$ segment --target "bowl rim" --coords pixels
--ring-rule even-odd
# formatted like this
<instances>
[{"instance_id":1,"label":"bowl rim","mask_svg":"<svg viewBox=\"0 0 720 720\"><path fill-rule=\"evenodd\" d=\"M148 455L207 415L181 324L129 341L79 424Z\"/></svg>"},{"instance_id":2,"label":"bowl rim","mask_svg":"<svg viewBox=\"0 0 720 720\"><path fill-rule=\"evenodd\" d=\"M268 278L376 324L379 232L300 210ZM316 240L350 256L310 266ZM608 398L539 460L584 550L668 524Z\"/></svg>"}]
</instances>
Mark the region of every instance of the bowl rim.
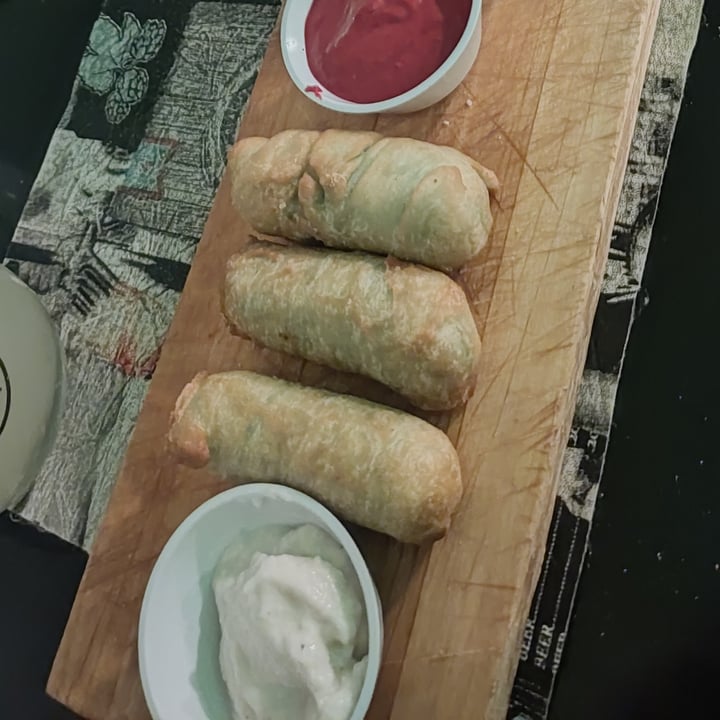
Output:
<instances>
[{"instance_id":1,"label":"bowl rim","mask_svg":"<svg viewBox=\"0 0 720 720\"><path fill-rule=\"evenodd\" d=\"M348 114L369 114L385 112L395 109L418 98L432 88L460 58L468 46L474 33L478 28L481 18L482 0L471 0L470 12L464 31L449 56L435 71L419 84L402 94L383 100L370 103L358 103L343 99L337 100L318 97L314 94L307 92L297 73L291 56L287 50L287 39L289 20L288 6L293 2L297 2L301 0L286 0L282 12L280 35L281 53L286 70L295 85L303 94L317 104L328 109ZM313 0L308 4L308 11L304 14L302 32L302 52L305 53L305 39L304 26ZM310 69L313 80L321 87L314 75Z\"/></svg>"},{"instance_id":2,"label":"bowl rim","mask_svg":"<svg viewBox=\"0 0 720 720\"><path fill-rule=\"evenodd\" d=\"M250 500L254 498L278 498L303 507L320 520L334 538L338 541L350 560L359 580L366 614L368 629L368 649L365 675L356 704L348 720L362 720L367 712L375 690L383 652L383 624L381 604L375 585L366 562L353 538L343 524L329 509L307 494L286 486L270 483L246 483L220 492L202 503L181 522L169 537L155 561L144 592L139 615L137 645L139 673L144 696L151 715L155 720L162 720L150 683L145 651L148 632L148 607L165 563L181 543L190 529L202 518L228 502L238 499Z\"/></svg>"}]
</instances>

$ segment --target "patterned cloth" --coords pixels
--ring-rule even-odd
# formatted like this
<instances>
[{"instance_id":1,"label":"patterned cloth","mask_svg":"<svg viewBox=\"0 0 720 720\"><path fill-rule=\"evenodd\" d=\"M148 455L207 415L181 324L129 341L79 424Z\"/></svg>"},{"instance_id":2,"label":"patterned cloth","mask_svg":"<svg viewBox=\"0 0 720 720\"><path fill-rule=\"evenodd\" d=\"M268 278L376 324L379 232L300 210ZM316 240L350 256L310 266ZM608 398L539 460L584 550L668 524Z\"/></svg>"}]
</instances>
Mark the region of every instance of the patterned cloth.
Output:
<instances>
[{"instance_id":1,"label":"patterned cloth","mask_svg":"<svg viewBox=\"0 0 720 720\"><path fill-rule=\"evenodd\" d=\"M280 6L279 0L174 0L107 0L88 40L69 105L54 136L8 252L6 264L41 295L58 326L68 355L69 402L55 449L31 492L14 511L26 519L88 549L91 545L167 332L243 109L251 90ZM600 481L625 346L634 313L647 301L639 289L660 187L701 12L702 0L664 0L639 114L589 354L563 468L544 567L527 626L509 716L514 720L545 718L580 575Z\"/></svg>"}]
</instances>

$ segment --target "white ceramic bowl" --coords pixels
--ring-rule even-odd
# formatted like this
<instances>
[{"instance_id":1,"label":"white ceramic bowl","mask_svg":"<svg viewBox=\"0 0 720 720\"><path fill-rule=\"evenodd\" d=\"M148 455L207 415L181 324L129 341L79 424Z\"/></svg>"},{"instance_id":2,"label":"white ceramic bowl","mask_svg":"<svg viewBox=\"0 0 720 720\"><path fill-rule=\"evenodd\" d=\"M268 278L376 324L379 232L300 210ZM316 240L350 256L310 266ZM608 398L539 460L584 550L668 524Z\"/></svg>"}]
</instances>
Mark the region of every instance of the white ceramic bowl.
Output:
<instances>
[{"instance_id":1,"label":"white ceramic bowl","mask_svg":"<svg viewBox=\"0 0 720 720\"><path fill-rule=\"evenodd\" d=\"M59 425L65 396L65 364L63 347L53 321L37 295L4 266L0 265L0 512L20 501L32 485L54 443Z\"/></svg>"},{"instance_id":2,"label":"white ceramic bowl","mask_svg":"<svg viewBox=\"0 0 720 720\"><path fill-rule=\"evenodd\" d=\"M339 520L320 504L303 493L278 485L257 483L240 486L219 494L196 509L175 531L158 557L147 586L140 615L138 643L140 676L148 707L154 720L233 720L230 702L221 674L219 662L220 627L211 582L216 565L224 551L240 532L269 524L297 525L310 523L322 528L340 543L349 557L360 581L368 622L368 667L358 701L350 720L362 720L370 704L379 671L383 641L383 626L380 600L366 564L352 538Z\"/></svg>"},{"instance_id":3,"label":"white ceramic bowl","mask_svg":"<svg viewBox=\"0 0 720 720\"><path fill-rule=\"evenodd\" d=\"M323 88L319 98L312 92L307 92L306 87L322 87L311 71L307 60L305 46L305 22L313 0L286 0L281 25L281 46L284 63L289 74L298 89L320 105L334 111L356 114L373 113L407 113L423 109L445 98L461 83L471 68L477 56L481 41L481 20L482 0L473 0L467 25L457 45L443 64L424 81L407 92L387 100L371 103L357 103L343 99Z\"/></svg>"}]
</instances>

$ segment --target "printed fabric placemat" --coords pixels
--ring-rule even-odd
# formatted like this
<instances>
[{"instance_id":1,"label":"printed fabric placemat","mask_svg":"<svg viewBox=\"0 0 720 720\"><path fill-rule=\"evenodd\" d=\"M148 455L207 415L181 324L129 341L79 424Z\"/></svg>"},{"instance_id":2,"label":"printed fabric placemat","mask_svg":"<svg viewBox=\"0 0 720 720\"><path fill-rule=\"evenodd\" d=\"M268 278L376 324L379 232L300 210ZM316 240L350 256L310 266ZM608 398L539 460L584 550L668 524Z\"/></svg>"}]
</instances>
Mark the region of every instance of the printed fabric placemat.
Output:
<instances>
[{"instance_id":1,"label":"printed fabric placemat","mask_svg":"<svg viewBox=\"0 0 720 720\"><path fill-rule=\"evenodd\" d=\"M67 356L68 402L55 449L30 492L14 511L23 519L88 549L92 544L169 326L244 107L248 99L280 8L280 0L176 0L107 0L89 38L67 109L54 135L4 262L39 294L60 329ZM702 0L664 0L642 97L588 356L564 461L544 565L527 624L508 717L512 720L541 720L546 716L583 563L610 430L619 376L636 305L643 301L640 282L650 242L660 188L702 10Z\"/></svg>"}]
</instances>

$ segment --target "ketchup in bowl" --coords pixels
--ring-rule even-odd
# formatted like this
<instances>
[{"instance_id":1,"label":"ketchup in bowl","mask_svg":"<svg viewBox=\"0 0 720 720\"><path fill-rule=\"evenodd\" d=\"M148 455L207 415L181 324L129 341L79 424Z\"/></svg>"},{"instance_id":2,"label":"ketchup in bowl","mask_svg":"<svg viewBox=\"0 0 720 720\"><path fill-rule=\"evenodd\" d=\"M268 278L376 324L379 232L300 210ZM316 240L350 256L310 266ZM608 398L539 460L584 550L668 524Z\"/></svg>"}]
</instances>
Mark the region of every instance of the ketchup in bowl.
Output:
<instances>
[{"instance_id":1,"label":"ketchup in bowl","mask_svg":"<svg viewBox=\"0 0 720 720\"><path fill-rule=\"evenodd\" d=\"M324 87L339 97L357 103L379 102L401 95L421 83L443 64L458 43L468 23L472 0L347 0L313 0L305 26L305 40L308 64L313 74Z\"/></svg>"}]
</instances>

